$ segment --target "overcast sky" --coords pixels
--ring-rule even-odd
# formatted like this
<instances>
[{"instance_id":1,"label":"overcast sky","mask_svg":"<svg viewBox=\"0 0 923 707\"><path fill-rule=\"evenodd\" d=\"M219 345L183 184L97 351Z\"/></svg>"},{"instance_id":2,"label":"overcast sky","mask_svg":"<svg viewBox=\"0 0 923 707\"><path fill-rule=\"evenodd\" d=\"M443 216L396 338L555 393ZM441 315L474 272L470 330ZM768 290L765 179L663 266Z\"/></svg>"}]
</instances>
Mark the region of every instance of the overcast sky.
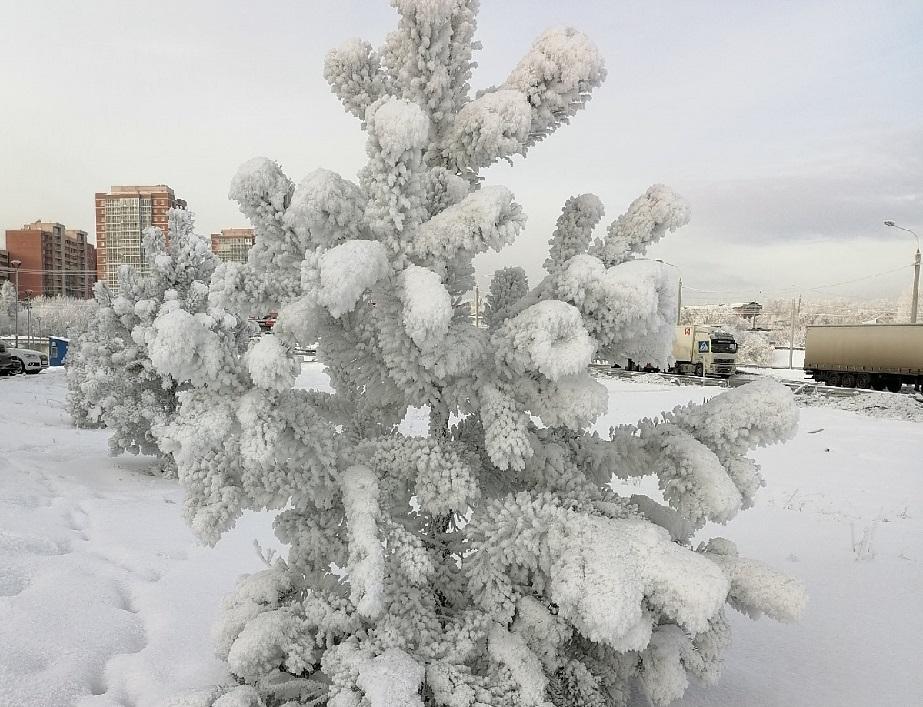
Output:
<instances>
[{"instance_id":1,"label":"overcast sky","mask_svg":"<svg viewBox=\"0 0 923 707\"><path fill-rule=\"evenodd\" d=\"M482 0L475 89L501 81L543 28L569 23L590 34L606 58L609 77L582 114L511 167L497 165L486 173L487 181L511 186L530 219L517 244L478 261L482 284L496 266L521 264L537 278L556 216L568 196L590 190L607 205L606 225L652 183L666 182L692 202L692 224L660 243L651 254L681 267L688 302L725 302L796 295L898 296L911 283L912 236L881 225L888 217L923 234L923 2L655 2ZM39 218L94 232L93 194L115 184L170 184L196 214L202 233L247 223L227 197L227 185L240 163L257 154L277 159L295 182L320 165L354 179L365 158L359 122L344 112L321 77L324 52L356 35L378 44L397 21L394 10L384 0L244 1L45 1L4 3L0 20L0 228L15 228ZM822 286L897 270L837 287Z\"/></svg>"}]
</instances>

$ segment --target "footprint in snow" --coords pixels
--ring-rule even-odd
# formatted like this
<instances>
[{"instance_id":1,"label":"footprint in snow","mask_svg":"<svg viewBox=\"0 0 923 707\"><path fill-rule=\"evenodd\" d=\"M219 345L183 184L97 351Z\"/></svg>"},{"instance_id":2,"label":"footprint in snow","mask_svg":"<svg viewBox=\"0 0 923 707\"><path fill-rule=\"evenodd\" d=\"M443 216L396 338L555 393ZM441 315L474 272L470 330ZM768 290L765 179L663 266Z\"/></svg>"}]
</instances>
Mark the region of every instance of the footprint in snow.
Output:
<instances>
[{"instance_id":1,"label":"footprint in snow","mask_svg":"<svg viewBox=\"0 0 923 707\"><path fill-rule=\"evenodd\" d=\"M66 546L43 537L27 536L7 531L0 530L0 551L11 554L26 553L42 555L62 555L71 552L70 548Z\"/></svg>"},{"instance_id":2,"label":"footprint in snow","mask_svg":"<svg viewBox=\"0 0 923 707\"><path fill-rule=\"evenodd\" d=\"M0 572L0 596L12 597L21 593L29 584L29 578L25 576L7 569Z\"/></svg>"}]
</instances>

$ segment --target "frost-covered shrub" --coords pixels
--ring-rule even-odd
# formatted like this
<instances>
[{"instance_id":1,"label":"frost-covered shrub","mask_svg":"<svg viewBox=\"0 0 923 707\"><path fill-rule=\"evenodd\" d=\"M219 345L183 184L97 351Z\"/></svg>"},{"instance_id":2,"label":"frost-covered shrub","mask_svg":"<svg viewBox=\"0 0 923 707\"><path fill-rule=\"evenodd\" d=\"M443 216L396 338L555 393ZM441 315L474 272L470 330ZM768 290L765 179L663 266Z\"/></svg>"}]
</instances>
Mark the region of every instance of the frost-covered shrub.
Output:
<instances>
[{"instance_id":1,"label":"frost-covered shrub","mask_svg":"<svg viewBox=\"0 0 923 707\"><path fill-rule=\"evenodd\" d=\"M666 186L653 185L594 242L604 205L591 193L568 198L550 243L546 277L530 290L520 269L500 270L490 288L488 329L474 328L460 297L473 286L473 257L513 242L526 220L509 189L480 183L479 171L498 160L520 156L574 117L606 75L602 58L587 37L569 27L544 33L504 82L471 98L469 89L477 3L473 0L394 0L400 22L380 50L355 40L329 54L324 75L348 111L363 121L369 159L356 184L320 169L295 186L275 162L260 158L243 165L230 190L256 229L256 243L245 265L220 267L212 280L207 312L188 309L179 301L163 302L146 338L156 370L182 387L179 413L154 427L158 442L174 455L187 494L186 517L200 536L212 543L247 509L271 509L289 556L241 582L217 628L218 651L238 680L213 705L522 707L626 705L636 684L657 705L676 699L693 678L714 681L728 640L727 605L753 616L793 619L805 600L798 584L743 556L725 539L692 537L709 522L725 523L750 504L763 481L749 451L790 438L798 421L790 392L768 381L600 435L587 429L607 407L607 391L586 372L594 356L665 362L673 340L676 286L669 269L640 258L649 245L689 220L686 203ZM335 393L294 390L293 345L316 342ZM236 333L248 308L272 302L280 307L274 335L248 345ZM411 406L429 407L428 435L408 438L398 427ZM654 476L661 491L650 496L618 494L612 480Z\"/></svg>"},{"instance_id":2,"label":"frost-covered shrub","mask_svg":"<svg viewBox=\"0 0 923 707\"><path fill-rule=\"evenodd\" d=\"M152 338L152 329L161 307L181 307L188 312L204 312L208 296L208 283L217 262L204 238L195 234L192 213L174 209L168 213L169 243L159 228L151 227L144 231L143 248L149 272L142 274L127 265L119 271L119 291L114 295L102 281L95 286L95 308L84 330L72 343L67 359L69 409L77 426L105 426L110 432L110 452L115 455L126 453L150 455L160 459L162 471L167 474L176 473L173 456L164 451L153 434L152 427L166 423L176 411L179 386L175 379L161 372L154 363L158 356L185 361L192 342L185 339L181 330L174 330L169 338L160 318L161 332Z\"/></svg>"},{"instance_id":3,"label":"frost-covered shrub","mask_svg":"<svg viewBox=\"0 0 923 707\"><path fill-rule=\"evenodd\" d=\"M749 364L761 366L772 366L775 348L764 333L751 331L744 331L734 337L738 340L738 362L742 364Z\"/></svg>"}]
</instances>

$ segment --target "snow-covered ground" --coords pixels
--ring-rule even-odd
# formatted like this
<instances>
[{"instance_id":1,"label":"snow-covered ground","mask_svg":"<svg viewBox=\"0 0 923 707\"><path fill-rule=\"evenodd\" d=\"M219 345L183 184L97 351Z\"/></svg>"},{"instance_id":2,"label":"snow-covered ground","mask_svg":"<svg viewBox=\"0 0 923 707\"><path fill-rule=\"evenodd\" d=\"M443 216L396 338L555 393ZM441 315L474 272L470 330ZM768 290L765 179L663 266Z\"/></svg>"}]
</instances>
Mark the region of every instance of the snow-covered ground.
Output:
<instances>
[{"instance_id":1,"label":"snow-covered ground","mask_svg":"<svg viewBox=\"0 0 923 707\"><path fill-rule=\"evenodd\" d=\"M268 515L251 514L213 549L198 546L181 519L182 492L175 483L146 475L151 463L144 459L108 457L105 431L73 429L64 410L64 372L53 369L35 377L0 378L0 705L45 707L123 705L153 707L189 690L208 687L225 677L210 648L209 625L236 575L262 567L252 542L274 545ZM732 616L735 638L721 682L712 688L692 687L681 705L918 705L923 688L918 662L923 650L923 613L918 608L923 579L923 424L827 408L803 408L800 431L792 443L758 452L768 484L754 507L724 528L707 528L705 534L731 537L743 553L770 563L804 580L812 598L802 622L795 626ZM720 393L722 389L603 379L610 392L610 411L598 427L602 429ZM306 364L299 385L325 385L325 379L317 364ZM419 410L404 423L408 431L422 430L426 416Z\"/></svg>"},{"instance_id":2,"label":"snow-covered ground","mask_svg":"<svg viewBox=\"0 0 923 707\"><path fill-rule=\"evenodd\" d=\"M261 563L252 545L253 537L272 540L270 516L251 515L213 550L198 546L181 518L182 492L176 483L147 475L152 462L144 458L109 457L105 431L74 429L64 408L65 382L63 369L51 369L39 375L0 379L0 704L4 707L98 707L120 705L160 705L173 694L224 679L221 665L212 655L209 631L222 597L240 573L260 569Z\"/></svg>"},{"instance_id":3,"label":"snow-covered ground","mask_svg":"<svg viewBox=\"0 0 923 707\"><path fill-rule=\"evenodd\" d=\"M923 423L923 397L918 393L912 393L909 386L905 386L903 393L898 394L870 391L864 391L845 396L826 396L806 388L795 395L799 405L832 408L860 413L879 418L901 420Z\"/></svg>"},{"instance_id":4,"label":"snow-covered ground","mask_svg":"<svg viewBox=\"0 0 923 707\"><path fill-rule=\"evenodd\" d=\"M738 366L738 372L761 375L768 375L781 380L814 383L813 378L809 375L800 367L790 368L792 369L780 367L780 368L749 366Z\"/></svg>"}]
</instances>

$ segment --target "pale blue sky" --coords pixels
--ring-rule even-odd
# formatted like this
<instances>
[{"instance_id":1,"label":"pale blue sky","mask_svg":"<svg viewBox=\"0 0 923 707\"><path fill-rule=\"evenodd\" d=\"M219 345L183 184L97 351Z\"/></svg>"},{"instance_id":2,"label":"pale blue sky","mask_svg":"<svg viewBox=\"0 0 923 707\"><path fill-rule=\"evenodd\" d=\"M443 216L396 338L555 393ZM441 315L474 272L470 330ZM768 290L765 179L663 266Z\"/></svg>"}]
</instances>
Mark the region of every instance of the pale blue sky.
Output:
<instances>
[{"instance_id":1,"label":"pale blue sky","mask_svg":"<svg viewBox=\"0 0 923 707\"><path fill-rule=\"evenodd\" d=\"M923 231L923 2L538 2L482 0L475 88L501 81L539 32L551 25L571 24L589 33L605 55L610 76L584 113L513 166L490 169L487 181L511 186L530 218L527 232L507 251L478 260L484 276L499 265L522 263L536 277L559 209L570 194L595 191L607 206L607 224L652 182L667 182L692 202L693 223L658 246L653 254L681 266L688 287L713 291L689 299L723 301L765 297L889 270L911 261L912 238L880 225L886 217ZM245 222L226 197L228 182L239 164L255 154L276 158L294 180L322 165L353 179L364 160L364 141L357 121L344 113L321 77L326 50L355 35L378 44L395 22L395 12L382 0L260 2L167 0L154 4L120 0L18 2L2 0L0 22L0 228L11 228L41 217L93 232L93 193L120 183L168 183L191 205L203 233ZM821 291L841 295L896 295L910 283L901 273Z\"/></svg>"}]
</instances>

